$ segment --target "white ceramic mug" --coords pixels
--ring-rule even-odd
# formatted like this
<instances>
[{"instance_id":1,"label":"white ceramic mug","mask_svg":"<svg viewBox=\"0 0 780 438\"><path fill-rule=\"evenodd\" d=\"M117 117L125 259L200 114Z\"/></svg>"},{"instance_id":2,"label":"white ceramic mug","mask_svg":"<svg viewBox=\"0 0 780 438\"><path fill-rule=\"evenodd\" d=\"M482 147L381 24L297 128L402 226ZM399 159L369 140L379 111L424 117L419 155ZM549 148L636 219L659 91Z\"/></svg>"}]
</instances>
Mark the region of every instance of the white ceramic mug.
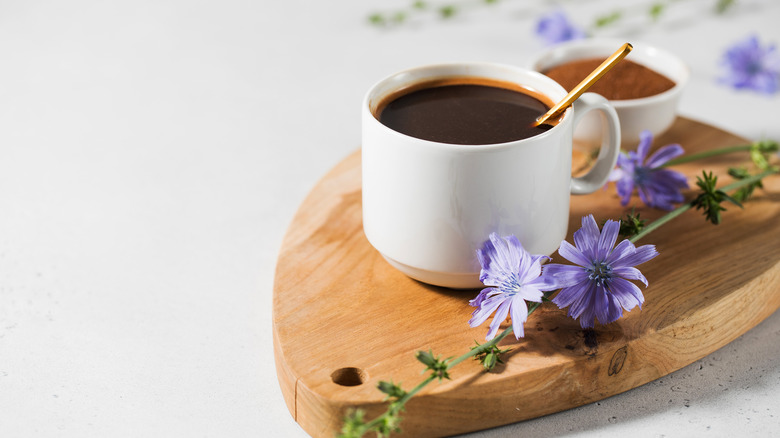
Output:
<instances>
[{"instance_id":1,"label":"white ceramic mug","mask_svg":"<svg viewBox=\"0 0 780 438\"><path fill-rule=\"evenodd\" d=\"M419 67L394 74L380 81L368 91L362 104L362 169L363 225L366 237L391 265L413 278L429 284L454 288L475 288L481 286L476 251L492 232L517 236L527 250L533 254L553 254L565 237L568 225L570 194L590 193L602 187L616 162L620 143L619 123L615 111L603 97L587 92L564 115L558 125L536 136L506 143L486 145L458 145L427 141L397 132L380 123L375 114L378 105L389 96L409 86L443 78L481 78L519 84L547 97L553 102L561 100L567 93L558 83L539 73L513 66L484 63L462 63ZM591 110L603 111L608 121L608 127L598 159L588 174L578 178L571 178L573 128L583 116Z\"/></svg>"}]
</instances>

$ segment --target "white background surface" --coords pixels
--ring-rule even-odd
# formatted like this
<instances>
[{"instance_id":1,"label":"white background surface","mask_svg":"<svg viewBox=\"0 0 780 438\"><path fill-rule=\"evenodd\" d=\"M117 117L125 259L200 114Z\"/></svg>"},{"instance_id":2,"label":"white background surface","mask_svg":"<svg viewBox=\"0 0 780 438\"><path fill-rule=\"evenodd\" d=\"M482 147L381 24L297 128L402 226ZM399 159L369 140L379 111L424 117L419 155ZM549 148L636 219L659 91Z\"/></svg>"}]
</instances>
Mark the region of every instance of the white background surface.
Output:
<instances>
[{"instance_id":1,"label":"white background surface","mask_svg":"<svg viewBox=\"0 0 780 438\"><path fill-rule=\"evenodd\" d=\"M619 1L503 2L491 7L475 6L449 22L427 17L394 29L379 29L366 24L369 12L408 6L407 1L120 1L0 1L0 436L104 436L306 437L288 413L276 380L271 341L271 304L274 264L288 222L315 181L360 145L359 104L364 92L378 79L403 68L443 61L493 61L524 65L541 49L532 29L537 17L560 5L582 26L619 5ZM780 423L780 317L776 314L732 344L678 372L619 396L559 414L480 433L473 436L769 436ZM681 113L749 138L780 138L780 94L769 97L717 85L718 61L725 48L755 31L763 42L780 43L780 2L743 0L724 17L709 13L714 1L680 1L659 23L649 23L640 10L602 35L644 41L676 52L690 64L693 78L682 102Z\"/></svg>"}]
</instances>

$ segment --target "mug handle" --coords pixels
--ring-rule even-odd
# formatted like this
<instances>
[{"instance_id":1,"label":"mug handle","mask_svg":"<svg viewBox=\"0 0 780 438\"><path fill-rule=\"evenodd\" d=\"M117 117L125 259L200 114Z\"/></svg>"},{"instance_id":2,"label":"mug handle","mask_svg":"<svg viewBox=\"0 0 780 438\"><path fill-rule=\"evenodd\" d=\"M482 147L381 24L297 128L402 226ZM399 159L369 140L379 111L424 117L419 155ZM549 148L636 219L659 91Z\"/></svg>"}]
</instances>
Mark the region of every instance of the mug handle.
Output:
<instances>
[{"instance_id":1,"label":"mug handle","mask_svg":"<svg viewBox=\"0 0 780 438\"><path fill-rule=\"evenodd\" d=\"M619 120L616 111L603 96L593 93L584 93L573 105L573 124L575 128L585 114L593 110L601 111L606 117L607 125L597 160L589 172L582 177L572 178L571 183L571 194L586 194L594 192L603 186L607 181L611 172L616 164L621 144Z\"/></svg>"}]
</instances>

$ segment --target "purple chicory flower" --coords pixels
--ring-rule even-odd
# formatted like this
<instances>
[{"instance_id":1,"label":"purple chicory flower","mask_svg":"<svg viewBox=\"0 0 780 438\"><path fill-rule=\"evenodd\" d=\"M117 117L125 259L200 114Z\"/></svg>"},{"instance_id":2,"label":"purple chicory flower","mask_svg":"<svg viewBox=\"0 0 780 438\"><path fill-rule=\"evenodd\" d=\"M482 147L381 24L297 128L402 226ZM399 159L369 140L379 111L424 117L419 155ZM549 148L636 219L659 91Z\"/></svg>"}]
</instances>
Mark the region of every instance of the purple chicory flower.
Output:
<instances>
[{"instance_id":1,"label":"purple chicory flower","mask_svg":"<svg viewBox=\"0 0 780 438\"><path fill-rule=\"evenodd\" d=\"M564 12L560 9L547 15L542 16L537 23L536 28L536 35L540 37L549 45L576 39L580 39L585 37L585 32L580 28L571 23Z\"/></svg>"},{"instance_id":2,"label":"purple chicory flower","mask_svg":"<svg viewBox=\"0 0 780 438\"><path fill-rule=\"evenodd\" d=\"M621 205L627 205L636 186L641 201L650 207L668 210L674 209L673 203L678 203L684 200L681 190L689 187L685 176L679 172L659 167L668 161L684 153L683 148L678 144L671 144L660 148L645 161L653 139L652 134L648 131L641 131L640 136L640 141L636 152L621 153L618 158L617 166L610 175L609 181L616 181L617 194L621 197Z\"/></svg>"},{"instance_id":3,"label":"purple chicory flower","mask_svg":"<svg viewBox=\"0 0 780 438\"><path fill-rule=\"evenodd\" d=\"M623 309L630 310L644 302L644 298L640 288L628 280L639 280L647 286L647 278L634 266L650 260L659 255L654 245L644 245L636 248L629 240L624 240L615 246L620 226L620 221L607 220L601 232L592 214L582 218L582 227L573 234L575 246L563 241L558 251L561 256L578 266L549 264L545 266L545 273L549 281L562 289L552 300L560 308L569 307L568 315L579 320L582 328L592 328L597 317L601 324L606 324L621 318Z\"/></svg>"},{"instance_id":4,"label":"purple chicory flower","mask_svg":"<svg viewBox=\"0 0 780 438\"><path fill-rule=\"evenodd\" d=\"M485 340L490 340L494 338L501 323L510 315L515 336L520 339L524 334L523 325L527 319L528 311L526 301L541 302L543 292L558 289L556 285L548 281L548 277L544 275L541 263L542 259L550 259L546 256L529 254L516 237L512 235L502 239L495 233L491 233L488 240L484 242L482 248L477 250L477 256L481 265L480 280L487 286L469 304L477 308L469 321L471 328L483 324L494 311L495 315Z\"/></svg>"},{"instance_id":5,"label":"purple chicory flower","mask_svg":"<svg viewBox=\"0 0 780 438\"><path fill-rule=\"evenodd\" d=\"M762 48L757 36L753 35L738 42L726 50L720 62L725 67L725 73L720 81L736 89L748 89L767 94L775 94L780 88L780 54L772 44Z\"/></svg>"}]
</instances>

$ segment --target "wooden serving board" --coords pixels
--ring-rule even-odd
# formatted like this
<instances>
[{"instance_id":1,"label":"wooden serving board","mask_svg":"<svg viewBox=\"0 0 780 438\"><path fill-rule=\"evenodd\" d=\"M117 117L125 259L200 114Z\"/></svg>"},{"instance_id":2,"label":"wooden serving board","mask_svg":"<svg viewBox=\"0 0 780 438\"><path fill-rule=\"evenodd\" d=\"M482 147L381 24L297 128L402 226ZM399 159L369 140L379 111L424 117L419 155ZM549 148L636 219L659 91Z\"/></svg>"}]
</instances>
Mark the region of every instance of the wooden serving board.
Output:
<instances>
[{"instance_id":1,"label":"wooden serving board","mask_svg":"<svg viewBox=\"0 0 780 438\"><path fill-rule=\"evenodd\" d=\"M643 308L626 313L622 319L587 332L550 303L529 316L523 339L507 338L500 344L513 350L504 356L505 364L486 374L477 361L465 361L451 370L452 380L431 384L407 404L401 427L407 436L442 436L484 429L549 414L603 399L660 378L723 347L773 313L780 304L780 177L773 175L745 206L744 211L729 205L719 226L707 224L699 211L689 211L637 243L656 245L661 255L640 267L649 281ZM467 323L473 309L467 302L478 292L450 290L421 284L393 269L369 244L362 233L360 151L346 158L320 181L301 206L289 228L278 259L273 299L273 326L277 374L289 411L304 430L316 437L331 437L339 431L347 409L360 406L370 419L385 410L384 395L375 388L380 380L395 381L408 391L423 379L422 366L414 357L417 350L430 350L444 358L461 356L477 341L483 342L488 324L472 329ZM669 143L679 143L689 152L747 143L744 139L693 120L679 118L670 130L654 142L653 149ZM612 185L607 190L572 198L569 241L582 216L593 213L598 222L625 214ZM736 153L676 167L689 176L692 188L702 169L714 170L723 186L731 181L725 170L730 166L749 163L748 153ZM644 219L655 219L665 212L644 208L637 199L633 200ZM554 253L554 261L568 263Z\"/></svg>"}]
</instances>

